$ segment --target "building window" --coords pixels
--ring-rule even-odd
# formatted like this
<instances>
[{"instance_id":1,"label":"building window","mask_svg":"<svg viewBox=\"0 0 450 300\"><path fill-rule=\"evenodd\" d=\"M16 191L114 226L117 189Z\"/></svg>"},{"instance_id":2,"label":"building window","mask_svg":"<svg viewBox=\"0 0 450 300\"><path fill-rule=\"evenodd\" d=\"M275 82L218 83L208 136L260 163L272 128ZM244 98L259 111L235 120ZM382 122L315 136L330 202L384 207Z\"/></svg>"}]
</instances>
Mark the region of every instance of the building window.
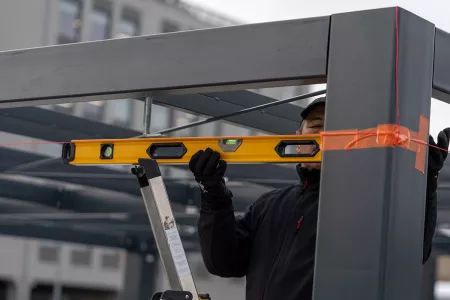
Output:
<instances>
[{"instance_id":1,"label":"building window","mask_svg":"<svg viewBox=\"0 0 450 300\"><path fill-rule=\"evenodd\" d=\"M161 32L163 33L167 33L179 31L180 29L179 25L172 21L166 20L164 20L162 24L162 27Z\"/></svg>"},{"instance_id":2,"label":"building window","mask_svg":"<svg viewBox=\"0 0 450 300\"><path fill-rule=\"evenodd\" d=\"M104 269L114 270L118 270L120 266L120 260L121 258L120 253L105 253L101 255L101 267Z\"/></svg>"},{"instance_id":3,"label":"building window","mask_svg":"<svg viewBox=\"0 0 450 300\"><path fill-rule=\"evenodd\" d=\"M116 38L124 38L129 37L136 36L140 34L140 29L139 14L131 10L127 9L124 9L122 17L118 25L118 32Z\"/></svg>"},{"instance_id":4,"label":"building window","mask_svg":"<svg viewBox=\"0 0 450 300\"><path fill-rule=\"evenodd\" d=\"M130 124L132 112L132 103L130 99L121 99L119 100L115 100L110 102L112 114L111 117L111 124L123 127L128 127Z\"/></svg>"},{"instance_id":5,"label":"building window","mask_svg":"<svg viewBox=\"0 0 450 300\"><path fill-rule=\"evenodd\" d=\"M73 43L80 42L81 38L81 31L82 21L81 17L82 11L82 5L80 0L61 0L59 4L59 28L58 43L61 44Z\"/></svg>"},{"instance_id":6,"label":"building window","mask_svg":"<svg viewBox=\"0 0 450 300\"><path fill-rule=\"evenodd\" d=\"M79 249L75 249L77 250L72 250L71 255L71 264L77 266L89 266L91 265L92 255L92 251L88 249L87 250Z\"/></svg>"},{"instance_id":7,"label":"building window","mask_svg":"<svg viewBox=\"0 0 450 300\"><path fill-rule=\"evenodd\" d=\"M104 107L105 101L90 101L92 102L87 102L83 103L83 115L85 118L98 121L102 120L104 109Z\"/></svg>"},{"instance_id":8,"label":"building window","mask_svg":"<svg viewBox=\"0 0 450 300\"><path fill-rule=\"evenodd\" d=\"M58 262L59 260L60 248L56 246L44 245L43 245L39 247L39 260L44 263L49 263L53 264Z\"/></svg>"},{"instance_id":9,"label":"building window","mask_svg":"<svg viewBox=\"0 0 450 300\"><path fill-rule=\"evenodd\" d=\"M90 34L90 40L92 41L109 39L111 36L111 23L112 19L111 12L106 3L102 2L96 2L93 9L91 13L90 23L91 27Z\"/></svg>"}]
</instances>

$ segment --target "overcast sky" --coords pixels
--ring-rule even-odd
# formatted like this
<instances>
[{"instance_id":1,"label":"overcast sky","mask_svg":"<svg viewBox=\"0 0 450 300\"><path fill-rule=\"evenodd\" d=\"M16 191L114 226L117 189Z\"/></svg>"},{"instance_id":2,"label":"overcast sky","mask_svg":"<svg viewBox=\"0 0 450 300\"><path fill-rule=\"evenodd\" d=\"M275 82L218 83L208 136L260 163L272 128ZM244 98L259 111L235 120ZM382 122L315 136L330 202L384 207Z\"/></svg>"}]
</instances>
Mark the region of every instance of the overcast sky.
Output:
<instances>
[{"instance_id":1,"label":"overcast sky","mask_svg":"<svg viewBox=\"0 0 450 300\"><path fill-rule=\"evenodd\" d=\"M202 6L242 21L246 23L254 23L299 18L312 17L324 15L329 15L335 13L391 6L400 6L434 23L437 27L450 32L450 0L396 0L317 0L313 1L297 0L185 0L183 1ZM430 133L436 137L439 131L446 127L450 127L450 104L443 103L434 99L431 106Z\"/></svg>"},{"instance_id":2,"label":"overcast sky","mask_svg":"<svg viewBox=\"0 0 450 300\"><path fill-rule=\"evenodd\" d=\"M394 6L398 5L434 22L437 26L450 31L450 19L449 15L450 1L448 0L386 0L317 0L313 1L297 0L182 0L184 1L205 7L221 13L250 23L271 21L324 15L355 10Z\"/></svg>"}]
</instances>

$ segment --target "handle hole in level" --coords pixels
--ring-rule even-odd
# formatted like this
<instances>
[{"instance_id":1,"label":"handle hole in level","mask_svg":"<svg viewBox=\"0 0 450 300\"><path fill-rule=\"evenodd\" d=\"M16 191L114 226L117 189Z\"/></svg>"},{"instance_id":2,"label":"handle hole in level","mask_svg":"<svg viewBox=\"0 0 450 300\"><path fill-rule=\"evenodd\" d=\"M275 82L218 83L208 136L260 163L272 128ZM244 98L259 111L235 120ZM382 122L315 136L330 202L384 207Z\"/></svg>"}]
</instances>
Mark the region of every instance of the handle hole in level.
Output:
<instances>
[{"instance_id":1,"label":"handle hole in level","mask_svg":"<svg viewBox=\"0 0 450 300\"><path fill-rule=\"evenodd\" d=\"M314 157L320 150L319 146L316 141L312 140L307 141L305 140L283 140L276 146L275 150L280 157Z\"/></svg>"},{"instance_id":2,"label":"handle hole in level","mask_svg":"<svg viewBox=\"0 0 450 300\"><path fill-rule=\"evenodd\" d=\"M186 154L187 150L183 143L157 143L150 145L151 146L147 149L147 153L151 159L180 159Z\"/></svg>"}]
</instances>

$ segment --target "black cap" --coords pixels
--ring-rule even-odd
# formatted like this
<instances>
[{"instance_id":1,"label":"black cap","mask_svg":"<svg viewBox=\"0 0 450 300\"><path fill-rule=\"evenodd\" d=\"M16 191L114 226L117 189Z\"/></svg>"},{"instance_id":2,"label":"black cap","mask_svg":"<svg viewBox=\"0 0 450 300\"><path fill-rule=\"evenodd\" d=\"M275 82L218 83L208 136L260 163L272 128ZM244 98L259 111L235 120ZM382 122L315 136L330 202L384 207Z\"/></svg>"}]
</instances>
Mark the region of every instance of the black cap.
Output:
<instances>
[{"instance_id":1,"label":"black cap","mask_svg":"<svg viewBox=\"0 0 450 300\"><path fill-rule=\"evenodd\" d=\"M326 97L321 97L317 98L312 102L302 111L301 115L302 119L306 119L312 110L319 106L325 105L326 99Z\"/></svg>"}]
</instances>

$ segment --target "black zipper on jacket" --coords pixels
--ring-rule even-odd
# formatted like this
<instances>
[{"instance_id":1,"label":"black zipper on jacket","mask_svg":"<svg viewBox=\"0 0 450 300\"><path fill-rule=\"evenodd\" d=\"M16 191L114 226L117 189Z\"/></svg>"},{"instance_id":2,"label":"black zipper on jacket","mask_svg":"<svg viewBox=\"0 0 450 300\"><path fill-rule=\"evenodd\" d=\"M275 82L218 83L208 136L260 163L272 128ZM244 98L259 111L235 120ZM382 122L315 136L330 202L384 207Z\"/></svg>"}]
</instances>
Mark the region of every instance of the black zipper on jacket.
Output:
<instances>
[{"instance_id":1,"label":"black zipper on jacket","mask_svg":"<svg viewBox=\"0 0 450 300\"><path fill-rule=\"evenodd\" d=\"M302 223L304 219L304 216L302 215L297 222L297 225L295 230L294 237L292 239L291 246L290 244L289 250L285 257L284 266L287 263L292 251L293 251L293 247L292 246L295 241L295 239L301 227Z\"/></svg>"},{"instance_id":2,"label":"black zipper on jacket","mask_svg":"<svg viewBox=\"0 0 450 300\"><path fill-rule=\"evenodd\" d=\"M304 218L302 215L301 217L297 222L296 232L297 234L300 229L301 225L303 221L303 217Z\"/></svg>"},{"instance_id":3,"label":"black zipper on jacket","mask_svg":"<svg viewBox=\"0 0 450 300\"><path fill-rule=\"evenodd\" d=\"M261 299L264 300L268 286L268 284L273 275L273 273L279 261L280 257L280 253L282 253L283 247L284 246L286 241L286 237L288 230L290 221L293 217L295 213L295 209L300 201L300 199L304 192L308 184L308 181L305 181L304 186L303 184L302 190L294 206L291 214L284 229L283 238L282 243L278 251L276 256L275 261L272 266L268 276L265 282L265 286L263 294Z\"/></svg>"}]
</instances>

